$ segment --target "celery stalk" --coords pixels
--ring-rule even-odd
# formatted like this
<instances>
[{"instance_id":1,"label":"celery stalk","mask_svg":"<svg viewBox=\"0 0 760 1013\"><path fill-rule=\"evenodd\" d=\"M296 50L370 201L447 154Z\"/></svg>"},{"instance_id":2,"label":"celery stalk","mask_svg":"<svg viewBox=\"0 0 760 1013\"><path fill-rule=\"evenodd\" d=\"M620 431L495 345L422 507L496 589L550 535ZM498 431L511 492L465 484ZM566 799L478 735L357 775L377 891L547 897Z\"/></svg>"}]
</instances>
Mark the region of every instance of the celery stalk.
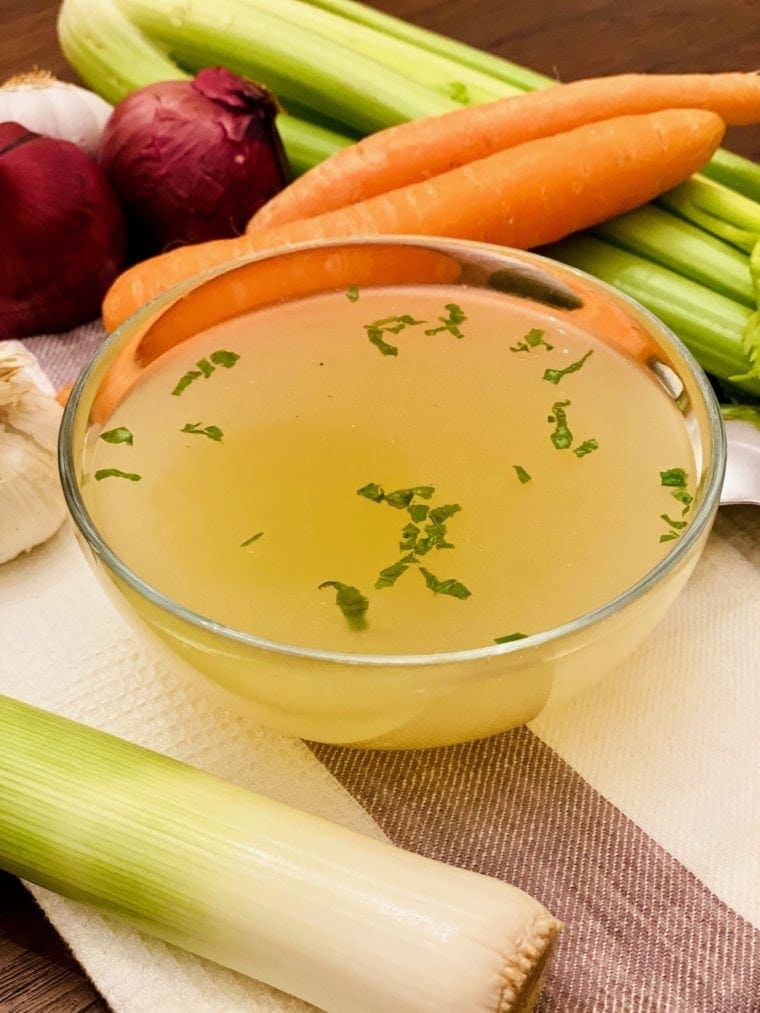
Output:
<instances>
[{"instance_id":1,"label":"celery stalk","mask_svg":"<svg viewBox=\"0 0 760 1013\"><path fill-rule=\"evenodd\" d=\"M275 986L331 1011L376 1013L448 1010L521 1010L546 961L559 925L540 904L508 884L415 855L231 785L182 763L0 695L0 866L26 879L117 916L148 933Z\"/></svg>"},{"instance_id":2,"label":"celery stalk","mask_svg":"<svg viewBox=\"0 0 760 1013\"><path fill-rule=\"evenodd\" d=\"M697 174L682 184L658 198L658 203L717 236L747 252L751 252L755 245L760 239L760 203L753 200L707 177Z\"/></svg>"},{"instance_id":3,"label":"celery stalk","mask_svg":"<svg viewBox=\"0 0 760 1013\"><path fill-rule=\"evenodd\" d=\"M289 100L318 110L333 119L367 133L397 123L460 108L457 102L409 80L402 72L396 72L313 31L306 31L279 17L279 5L257 7L242 0L227 0L222 9L203 0L184 0L179 5L172 0L119 0L119 7L131 23L170 52L179 64L194 70L217 63L269 86L286 107Z\"/></svg>"},{"instance_id":4,"label":"celery stalk","mask_svg":"<svg viewBox=\"0 0 760 1013\"><path fill-rule=\"evenodd\" d=\"M114 0L66 0L59 12L58 33L61 47L68 60L87 84L110 102L115 103L137 88L159 81L190 78L189 74L125 17ZM300 174L352 142L351 138L293 116L281 114L276 121L294 174Z\"/></svg>"},{"instance_id":5,"label":"celery stalk","mask_svg":"<svg viewBox=\"0 0 760 1013\"><path fill-rule=\"evenodd\" d=\"M724 149L719 149L707 165L701 170L705 175L731 188L755 201L760 202L760 164Z\"/></svg>"},{"instance_id":6,"label":"celery stalk","mask_svg":"<svg viewBox=\"0 0 760 1013\"><path fill-rule=\"evenodd\" d=\"M610 220L594 228L593 234L669 268L749 307L755 307L755 298L749 272L749 261L748 257L716 237L658 207L647 205Z\"/></svg>"},{"instance_id":7,"label":"celery stalk","mask_svg":"<svg viewBox=\"0 0 760 1013\"><path fill-rule=\"evenodd\" d=\"M311 5L341 16L350 21L373 28L386 35L407 42L428 53L444 56L462 66L471 68L522 91L537 89L556 83L553 79L474 47L435 32L423 28L353 0L307 0Z\"/></svg>"},{"instance_id":8,"label":"celery stalk","mask_svg":"<svg viewBox=\"0 0 760 1013\"><path fill-rule=\"evenodd\" d=\"M611 284L638 301L656 315L680 337L706 371L756 396L760 395L760 378L735 379L752 371L754 365L745 348L742 337L753 312L736 302L670 270L591 236L578 235L547 247L542 252L553 258L585 271Z\"/></svg>"}]
</instances>

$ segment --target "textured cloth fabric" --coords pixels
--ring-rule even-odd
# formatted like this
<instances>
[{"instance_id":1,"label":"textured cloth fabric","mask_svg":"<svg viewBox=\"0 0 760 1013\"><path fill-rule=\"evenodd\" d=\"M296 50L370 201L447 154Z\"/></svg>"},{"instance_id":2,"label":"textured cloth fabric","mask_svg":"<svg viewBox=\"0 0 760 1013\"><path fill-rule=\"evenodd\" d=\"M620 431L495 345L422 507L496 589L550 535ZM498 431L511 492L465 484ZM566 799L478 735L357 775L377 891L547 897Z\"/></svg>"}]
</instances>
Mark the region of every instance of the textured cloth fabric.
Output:
<instances>
[{"instance_id":1,"label":"textured cloth fabric","mask_svg":"<svg viewBox=\"0 0 760 1013\"><path fill-rule=\"evenodd\" d=\"M369 752L299 743L254 726L216 695L183 678L140 645L103 597L68 532L0 571L0 691L116 732L246 785L425 854L507 879L532 894L566 922L540 1008L563 1013L672 1010L678 1013L753 1013L760 1010L760 643L760 512L747 507L722 510L703 558L683 594L650 639L602 685L526 727L474 744L410 753ZM111 1005L120 1011L177 1010L299 1009L303 1004L134 933L79 906L35 889L37 896ZM69 338L39 338L30 344L57 385L70 380L101 335L87 327Z\"/></svg>"}]
</instances>

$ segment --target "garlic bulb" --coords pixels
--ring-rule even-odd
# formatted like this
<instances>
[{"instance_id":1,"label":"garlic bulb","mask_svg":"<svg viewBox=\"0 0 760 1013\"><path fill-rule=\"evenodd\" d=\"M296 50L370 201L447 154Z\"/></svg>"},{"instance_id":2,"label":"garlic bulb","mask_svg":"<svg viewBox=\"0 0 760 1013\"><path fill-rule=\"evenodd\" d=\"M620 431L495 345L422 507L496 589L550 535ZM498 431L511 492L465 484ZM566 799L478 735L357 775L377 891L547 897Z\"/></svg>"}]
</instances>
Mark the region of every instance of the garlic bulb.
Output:
<instances>
[{"instance_id":1,"label":"garlic bulb","mask_svg":"<svg viewBox=\"0 0 760 1013\"><path fill-rule=\"evenodd\" d=\"M62 409L55 399L53 389L34 358L18 341L2 341L0 345L0 564L50 538L62 524L66 511L57 471L56 446Z\"/></svg>"},{"instance_id":2,"label":"garlic bulb","mask_svg":"<svg viewBox=\"0 0 760 1013\"><path fill-rule=\"evenodd\" d=\"M48 72L35 71L8 79L0 88L0 122L16 122L27 129L48 137L71 141L92 155L96 152L103 128L112 110L111 106L99 96L84 88L55 79Z\"/></svg>"}]
</instances>

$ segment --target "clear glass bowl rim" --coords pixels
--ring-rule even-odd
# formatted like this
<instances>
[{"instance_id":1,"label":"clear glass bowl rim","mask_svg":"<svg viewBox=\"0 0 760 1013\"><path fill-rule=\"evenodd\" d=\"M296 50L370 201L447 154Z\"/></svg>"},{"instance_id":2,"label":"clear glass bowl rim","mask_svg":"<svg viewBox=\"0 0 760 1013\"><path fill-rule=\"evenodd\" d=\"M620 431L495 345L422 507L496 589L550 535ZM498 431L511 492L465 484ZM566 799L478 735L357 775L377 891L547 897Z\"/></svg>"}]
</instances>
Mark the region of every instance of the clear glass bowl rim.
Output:
<instances>
[{"instance_id":1,"label":"clear glass bowl rim","mask_svg":"<svg viewBox=\"0 0 760 1013\"><path fill-rule=\"evenodd\" d=\"M304 242L239 258L185 280L137 310L106 339L80 373L65 406L59 434L58 451L59 473L68 510L91 551L120 579L155 606L196 627L245 647L316 661L353 665L407 667L451 664L522 653L583 630L615 614L645 594L682 561L702 535L718 503L726 466L726 437L717 399L701 367L680 339L650 311L614 287L582 271L532 252L465 240L425 236L385 235L352 237ZM576 276L622 303L644 319L665 348L672 346L684 360L702 398L709 423L712 450L703 482L703 497L684 534L662 560L635 583L603 605L568 622L515 641L456 651L420 654L370 654L334 652L273 641L226 626L177 603L148 584L124 564L103 539L84 505L78 488L73 451L74 424L82 394L91 373L134 321L160 303L170 304L174 296L190 292L212 278L251 262L280 257L300 250L346 246L415 245L443 251L485 249L494 254L526 258Z\"/></svg>"}]
</instances>

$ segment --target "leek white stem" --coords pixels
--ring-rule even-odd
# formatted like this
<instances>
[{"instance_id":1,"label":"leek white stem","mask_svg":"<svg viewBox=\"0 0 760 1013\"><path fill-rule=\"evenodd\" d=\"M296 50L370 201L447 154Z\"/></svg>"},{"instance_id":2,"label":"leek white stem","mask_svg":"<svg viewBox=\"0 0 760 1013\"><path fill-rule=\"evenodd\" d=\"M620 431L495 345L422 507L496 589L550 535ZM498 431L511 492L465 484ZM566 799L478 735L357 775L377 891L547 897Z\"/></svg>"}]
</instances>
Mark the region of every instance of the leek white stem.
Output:
<instances>
[{"instance_id":1,"label":"leek white stem","mask_svg":"<svg viewBox=\"0 0 760 1013\"><path fill-rule=\"evenodd\" d=\"M559 925L539 903L505 883L415 855L256 795L166 757L0 695L0 865L21 877L119 916L147 932L303 998L334 1013L411 1013L415 1011L506 1011L531 1009Z\"/></svg>"}]
</instances>

